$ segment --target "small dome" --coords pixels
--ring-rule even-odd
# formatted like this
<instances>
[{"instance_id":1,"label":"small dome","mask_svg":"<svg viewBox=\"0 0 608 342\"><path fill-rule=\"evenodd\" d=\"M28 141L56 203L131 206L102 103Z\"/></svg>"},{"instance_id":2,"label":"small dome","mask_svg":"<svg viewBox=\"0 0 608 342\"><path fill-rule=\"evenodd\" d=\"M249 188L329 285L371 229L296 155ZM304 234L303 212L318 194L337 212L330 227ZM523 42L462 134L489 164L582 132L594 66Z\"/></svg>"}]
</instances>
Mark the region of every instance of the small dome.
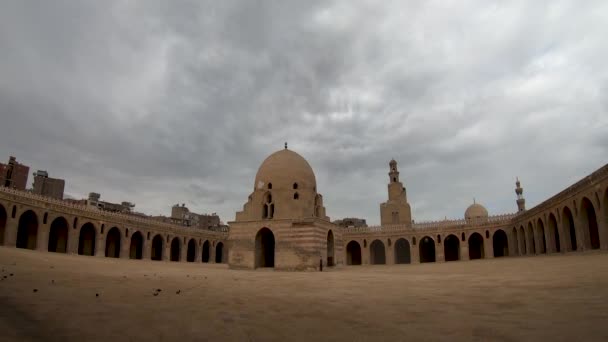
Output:
<instances>
[{"instance_id":1,"label":"small dome","mask_svg":"<svg viewBox=\"0 0 608 342\"><path fill-rule=\"evenodd\" d=\"M309 164L302 156L295 152L286 148L272 154L264 160L257 172L254 185L255 189L268 188L268 184L272 184L272 189L295 189L293 188L304 189L308 188L316 190L316 180L314 172Z\"/></svg>"},{"instance_id":2,"label":"small dome","mask_svg":"<svg viewBox=\"0 0 608 342\"><path fill-rule=\"evenodd\" d=\"M488 217L488 213L487 209L483 206L477 203L474 203L468 207L465 212L465 218L466 220L475 219L486 218Z\"/></svg>"}]
</instances>

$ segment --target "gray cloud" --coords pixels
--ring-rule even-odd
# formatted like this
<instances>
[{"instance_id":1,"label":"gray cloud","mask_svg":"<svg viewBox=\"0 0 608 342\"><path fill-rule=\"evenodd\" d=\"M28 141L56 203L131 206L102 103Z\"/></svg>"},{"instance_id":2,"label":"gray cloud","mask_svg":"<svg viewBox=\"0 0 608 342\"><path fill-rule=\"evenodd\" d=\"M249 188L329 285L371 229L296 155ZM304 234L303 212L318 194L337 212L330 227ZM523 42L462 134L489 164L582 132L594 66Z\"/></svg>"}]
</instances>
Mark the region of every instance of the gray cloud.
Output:
<instances>
[{"instance_id":1,"label":"gray cloud","mask_svg":"<svg viewBox=\"0 0 608 342\"><path fill-rule=\"evenodd\" d=\"M224 221L232 220L250 193L257 168L267 155L282 147L284 140L313 165L330 217L361 216L373 224L379 221L379 203L386 199L388 160L397 159L415 220L460 217L474 196L493 213L515 212L514 177L521 178L531 207L602 165L608 148L607 48L604 39L608 8L604 2L556 1L549 5L529 2L471 2L406 4L402 2L230 1L55 2L46 4L10 0L0 6L0 156L16 155L23 163L66 179L66 191L78 198L93 190L109 201L135 201L137 209L153 214L168 213L170 204L185 202L196 212L218 212Z\"/></svg>"}]
</instances>

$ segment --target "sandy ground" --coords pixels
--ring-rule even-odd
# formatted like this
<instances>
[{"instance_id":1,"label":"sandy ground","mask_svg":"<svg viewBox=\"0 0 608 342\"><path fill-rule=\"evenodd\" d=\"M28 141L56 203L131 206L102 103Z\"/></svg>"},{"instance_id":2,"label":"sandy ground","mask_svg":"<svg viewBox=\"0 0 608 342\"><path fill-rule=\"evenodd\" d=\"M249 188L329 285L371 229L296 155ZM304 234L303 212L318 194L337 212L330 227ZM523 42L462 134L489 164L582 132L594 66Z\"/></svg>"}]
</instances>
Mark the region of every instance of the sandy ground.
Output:
<instances>
[{"instance_id":1,"label":"sandy ground","mask_svg":"<svg viewBox=\"0 0 608 342\"><path fill-rule=\"evenodd\" d=\"M435 264L384 266L354 266L322 272L294 273L268 271L233 271L222 265L153 262L64 255L0 247L0 340L14 341L137 341L141 340L156 341L247 341L328 340L332 341L415 340L543 341L547 340L608 341L608 254L602 253L528 257Z\"/></svg>"}]
</instances>

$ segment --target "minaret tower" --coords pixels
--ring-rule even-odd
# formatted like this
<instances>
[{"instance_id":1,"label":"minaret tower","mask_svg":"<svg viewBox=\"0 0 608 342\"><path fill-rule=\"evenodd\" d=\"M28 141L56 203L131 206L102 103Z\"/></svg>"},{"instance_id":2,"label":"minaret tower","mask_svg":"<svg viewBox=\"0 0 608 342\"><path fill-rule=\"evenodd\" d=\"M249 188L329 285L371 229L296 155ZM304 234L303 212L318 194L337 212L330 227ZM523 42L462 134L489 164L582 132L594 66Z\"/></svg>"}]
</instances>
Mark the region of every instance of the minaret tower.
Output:
<instances>
[{"instance_id":1,"label":"minaret tower","mask_svg":"<svg viewBox=\"0 0 608 342\"><path fill-rule=\"evenodd\" d=\"M516 187L515 192L517 196L517 200L516 201L518 208L518 212L522 212L525 211L525 199L523 196L523 189L520 182L518 178L516 178Z\"/></svg>"},{"instance_id":2,"label":"minaret tower","mask_svg":"<svg viewBox=\"0 0 608 342\"><path fill-rule=\"evenodd\" d=\"M389 168L388 201L381 204L381 225L400 224L411 225L411 208L407 201L406 190L402 183L399 180L399 172L397 167L397 163L394 159L389 162Z\"/></svg>"}]
</instances>

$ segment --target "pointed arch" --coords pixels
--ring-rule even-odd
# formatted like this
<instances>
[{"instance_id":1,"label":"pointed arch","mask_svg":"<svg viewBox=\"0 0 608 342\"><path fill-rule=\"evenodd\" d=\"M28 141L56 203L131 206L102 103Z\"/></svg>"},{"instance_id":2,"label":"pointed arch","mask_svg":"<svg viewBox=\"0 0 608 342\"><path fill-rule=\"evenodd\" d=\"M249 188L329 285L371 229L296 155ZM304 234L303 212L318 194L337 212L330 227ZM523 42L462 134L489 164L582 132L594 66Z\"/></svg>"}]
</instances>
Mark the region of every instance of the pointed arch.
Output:
<instances>
[{"instance_id":1,"label":"pointed arch","mask_svg":"<svg viewBox=\"0 0 608 342\"><path fill-rule=\"evenodd\" d=\"M129 258L132 259L143 259L143 249L144 239L142 233L138 231L134 232L136 233L131 234L130 243L129 254Z\"/></svg>"},{"instance_id":2,"label":"pointed arch","mask_svg":"<svg viewBox=\"0 0 608 342\"><path fill-rule=\"evenodd\" d=\"M446 262L451 261L456 261L460 260L460 242L457 236L452 233L445 238L443 243L444 245L444 256Z\"/></svg>"},{"instance_id":3,"label":"pointed arch","mask_svg":"<svg viewBox=\"0 0 608 342\"><path fill-rule=\"evenodd\" d=\"M509 255L508 240L506 233L501 229L499 229L494 232L492 239L493 239L493 249L494 257L504 257Z\"/></svg>"},{"instance_id":4,"label":"pointed arch","mask_svg":"<svg viewBox=\"0 0 608 342\"><path fill-rule=\"evenodd\" d=\"M583 197L580 207L580 216L581 230L586 233L585 246L586 249L600 249L600 243L599 230L596 212L594 205L587 197Z\"/></svg>"},{"instance_id":5,"label":"pointed arch","mask_svg":"<svg viewBox=\"0 0 608 342\"><path fill-rule=\"evenodd\" d=\"M0 245L4 245L4 237L6 229L6 225L8 217L5 207L0 204Z\"/></svg>"},{"instance_id":6,"label":"pointed arch","mask_svg":"<svg viewBox=\"0 0 608 342\"><path fill-rule=\"evenodd\" d=\"M69 225L68 221L64 217L60 216L52 221L49 232L48 247L48 252L67 253L67 248Z\"/></svg>"},{"instance_id":7,"label":"pointed arch","mask_svg":"<svg viewBox=\"0 0 608 342\"><path fill-rule=\"evenodd\" d=\"M544 224L541 218L538 218L536 228L537 233L536 236L538 237L539 241L539 254L543 254L547 253L547 245L545 235L545 229Z\"/></svg>"},{"instance_id":8,"label":"pointed arch","mask_svg":"<svg viewBox=\"0 0 608 342\"><path fill-rule=\"evenodd\" d=\"M557 224L557 221L554 214L550 212L548 219L548 232L550 237L549 240L551 246L553 251L558 253L561 252L561 245L560 236Z\"/></svg>"},{"instance_id":9,"label":"pointed arch","mask_svg":"<svg viewBox=\"0 0 608 342\"><path fill-rule=\"evenodd\" d=\"M112 227L108 232L106 236L105 257L120 258L121 236L120 230L116 227Z\"/></svg>"},{"instance_id":10,"label":"pointed arch","mask_svg":"<svg viewBox=\"0 0 608 342\"><path fill-rule=\"evenodd\" d=\"M18 225L18 229L16 245L17 248L31 249L32 250L36 249L37 240L38 232L38 218L36 214L33 210L28 210L21 214Z\"/></svg>"},{"instance_id":11,"label":"pointed arch","mask_svg":"<svg viewBox=\"0 0 608 342\"><path fill-rule=\"evenodd\" d=\"M326 264L329 268L330 267L334 266L335 255L334 250L334 238L333 231L330 229L327 234L327 245L326 249L327 255L327 260Z\"/></svg>"},{"instance_id":12,"label":"pointed arch","mask_svg":"<svg viewBox=\"0 0 608 342\"><path fill-rule=\"evenodd\" d=\"M564 206L562 213L562 222L563 232L565 236L565 240L569 245L567 250L572 251L576 251L578 248L578 241L577 237L576 230L572 213L568 206Z\"/></svg>"},{"instance_id":13,"label":"pointed arch","mask_svg":"<svg viewBox=\"0 0 608 342\"><path fill-rule=\"evenodd\" d=\"M163 259L164 240L163 238L160 234L156 234L153 238L152 240L151 253L151 260L158 261L164 260Z\"/></svg>"},{"instance_id":14,"label":"pointed arch","mask_svg":"<svg viewBox=\"0 0 608 342\"><path fill-rule=\"evenodd\" d=\"M202 247L202 262L204 263L208 263L210 260L210 244L208 240L205 240Z\"/></svg>"},{"instance_id":15,"label":"pointed arch","mask_svg":"<svg viewBox=\"0 0 608 342\"><path fill-rule=\"evenodd\" d=\"M374 240L370 245L370 264L374 265L385 264L386 264L386 257L385 246L383 242L379 240Z\"/></svg>"},{"instance_id":16,"label":"pointed arch","mask_svg":"<svg viewBox=\"0 0 608 342\"><path fill-rule=\"evenodd\" d=\"M95 255L96 239L96 231L95 227L90 221L81 226L79 236L78 254L81 255L91 256Z\"/></svg>"},{"instance_id":17,"label":"pointed arch","mask_svg":"<svg viewBox=\"0 0 608 342\"><path fill-rule=\"evenodd\" d=\"M346 253L347 253L346 257L347 265L360 265L362 264L361 251L361 247L358 242L353 240L348 243L346 247Z\"/></svg>"},{"instance_id":18,"label":"pointed arch","mask_svg":"<svg viewBox=\"0 0 608 342\"><path fill-rule=\"evenodd\" d=\"M274 268L275 264L275 240L273 232L268 228L264 228L260 229L256 235L255 242L255 268Z\"/></svg>"},{"instance_id":19,"label":"pointed arch","mask_svg":"<svg viewBox=\"0 0 608 342\"><path fill-rule=\"evenodd\" d=\"M399 238L394 244L395 264L411 264L411 251L409 242L404 238Z\"/></svg>"},{"instance_id":20,"label":"pointed arch","mask_svg":"<svg viewBox=\"0 0 608 342\"><path fill-rule=\"evenodd\" d=\"M419 257L420 263L436 262L435 244L434 239L428 236L424 236L419 242Z\"/></svg>"},{"instance_id":21,"label":"pointed arch","mask_svg":"<svg viewBox=\"0 0 608 342\"><path fill-rule=\"evenodd\" d=\"M216 251L215 259L215 263L223 263L224 261L224 243L220 241L216 244L215 253Z\"/></svg>"},{"instance_id":22,"label":"pointed arch","mask_svg":"<svg viewBox=\"0 0 608 342\"><path fill-rule=\"evenodd\" d=\"M484 243L483 238L480 233L475 232L468 237L469 259L472 260L479 259L483 259L485 255L484 250Z\"/></svg>"},{"instance_id":23,"label":"pointed arch","mask_svg":"<svg viewBox=\"0 0 608 342\"><path fill-rule=\"evenodd\" d=\"M195 239L191 238L188 242L187 249L187 262L194 262L196 258L196 243Z\"/></svg>"},{"instance_id":24,"label":"pointed arch","mask_svg":"<svg viewBox=\"0 0 608 342\"><path fill-rule=\"evenodd\" d=\"M513 250L515 255L522 255L519 244L518 237L517 228L515 227L513 227L512 232L513 246Z\"/></svg>"},{"instance_id":25,"label":"pointed arch","mask_svg":"<svg viewBox=\"0 0 608 342\"><path fill-rule=\"evenodd\" d=\"M170 249L170 261L172 261L176 262L180 261L181 245L180 239L178 237L174 237L171 242Z\"/></svg>"},{"instance_id":26,"label":"pointed arch","mask_svg":"<svg viewBox=\"0 0 608 342\"><path fill-rule=\"evenodd\" d=\"M535 241L534 230L532 222L528 222L527 229L525 232L527 237L528 254L532 254L532 255L536 254L536 248Z\"/></svg>"}]
</instances>

